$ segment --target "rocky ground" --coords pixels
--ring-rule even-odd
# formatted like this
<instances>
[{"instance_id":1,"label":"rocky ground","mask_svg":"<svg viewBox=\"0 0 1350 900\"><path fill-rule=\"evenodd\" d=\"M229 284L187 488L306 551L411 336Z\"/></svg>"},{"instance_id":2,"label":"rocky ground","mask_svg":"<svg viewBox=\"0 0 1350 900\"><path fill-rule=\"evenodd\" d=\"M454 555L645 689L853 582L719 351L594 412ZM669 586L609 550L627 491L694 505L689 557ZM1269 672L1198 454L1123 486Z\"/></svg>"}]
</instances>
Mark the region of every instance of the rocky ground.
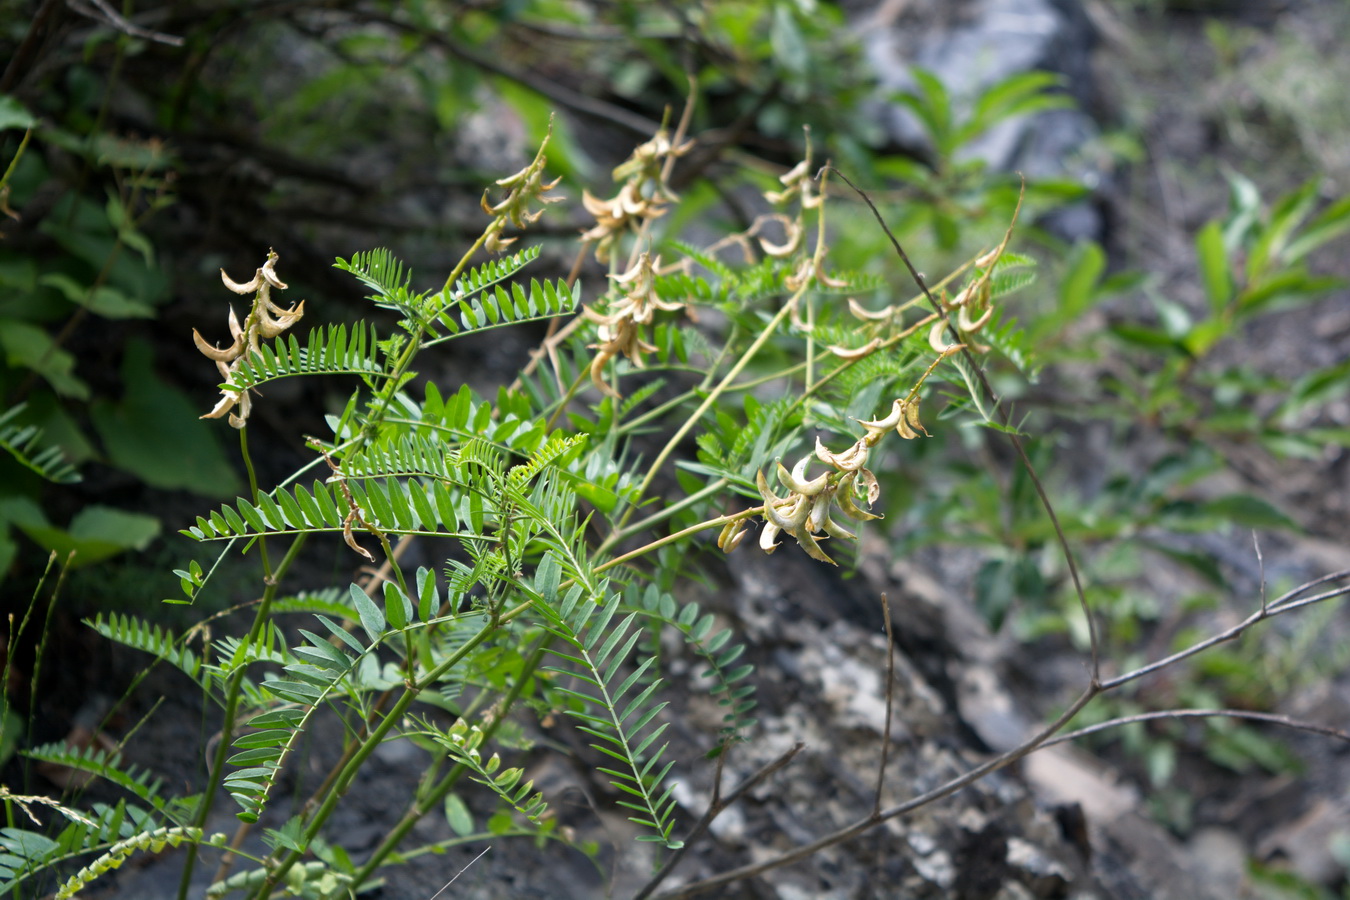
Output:
<instances>
[{"instance_id":1,"label":"rocky ground","mask_svg":"<svg viewBox=\"0 0 1350 900\"><path fill-rule=\"evenodd\" d=\"M954 78L988 78L1046 63L1065 73L1084 111L993 136L984 151L999 166L1057 168L1100 183L1096 199L1060 225L1066 232L1103 238L1118 263L1159 273L1165 284L1194 284L1191 233L1224 208L1224 166L1246 170L1273 192L1299 184L1315 167L1327 172L1329 195L1350 191L1350 158L1339 49L1350 34L1350 10L1335 2L1086 3L885 1L868 10L872 54L886 79L888 62L916 58ZM760 684L760 726L748 744L735 748L721 774L725 791L801 744L789 763L721 815L660 888L664 891L780 854L868 816L884 759L880 807L902 803L1013 746L1068 703L1088 682L1084 654L1063 638L1020 639L1009 629L993 634L971 604L972 564L959 553L928 552L898 560L880 533L870 536L857 577L843 579L791 551L765 557L742 552L720 586L691 597L714 609L748 641ZM1350 743L1295 731L1282 736L1304 765L1301 775L1232 774L1185 741L1166 790L1151 787L1145 764L1118 741L1048 748L951 796L797 862L709 892L728 898L949 898L981 900L1263 897L1248 875L1249 859L1285 866L1308 885L1338 890L1345 884L1350 820ZM602 845L598 865L561 846L503 842L422 856L391 872L378 897L541 898L632 897L649 878L653 858L614 809L612 791L564 754L547 751L527 774L548 794L564 825ZM1253 453L1241 478L1299 513L1308 534L1266 547L1264 564L1295 580L1350 566L1350 462L1343 456L1280 464ZM1260 324L1236 352L1285 368L1350 357L1350 299L1343 293L1309 309ZM418 749L394 742L382 750L334 824L353 854L375 844L408 791ZM672 749L687 824L706 808L717 771L702 758L719 712L677 685L694 676L676 655L671 674ZM199 711L175 697L171 675L158 675L147 693L169 698L133 744L137 762L168 773L193 770L178 748L197 746ZM1273 711L1344 730L1350 719L1350 671L1341 666L1279 699ZM1209 540L1245 589L1200 624L1218 628L1258 604L1260 572L1245 535L1233 533ZM139 861L88 892L89 897L171 897L179 861ZM888 596L896 641L889 734L882 594ZM1136 588L1168 604L1185 594L1177 573L1159 572ZM1350 621L1341 608L1316 620L1332 641L1348 636ZM584 743L559 727L534 736L584 757ZM449 839L447 824L432 816L414 834L418 842ZM321 770L326 748L319 737L299 782ZM1162 815L1180 792L1191 797L1184 822ZM1166 651L1178 623L1163 616L1154 650ZM1206 23L1213 15L1229 31L1231 53ZM1292 626L1275 631L1286 648L1303 634ZM1129 154L1116 152L1123 135L1138 135ZM232 815L223 803L219 830L230 830ZM1350 255L1331 262L1350 275Z\"/></svg>"}]
</instances>

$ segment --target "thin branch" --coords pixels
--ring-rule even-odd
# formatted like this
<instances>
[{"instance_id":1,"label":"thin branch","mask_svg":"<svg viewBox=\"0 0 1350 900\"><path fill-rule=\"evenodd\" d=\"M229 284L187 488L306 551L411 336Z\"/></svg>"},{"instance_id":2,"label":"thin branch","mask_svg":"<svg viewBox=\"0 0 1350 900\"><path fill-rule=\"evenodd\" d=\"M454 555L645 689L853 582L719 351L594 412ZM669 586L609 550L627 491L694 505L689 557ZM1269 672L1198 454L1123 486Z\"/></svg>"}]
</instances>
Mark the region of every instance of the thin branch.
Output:
<instances>
[{"instance_id":1,"label":"thin branch","mask_svg":"<svg viewBox=\"0 0 1350 900\"><path fill-rule=\"evenodd\" d=\"M1321 735L1350 743L1350 733L1334 728L1275 714L1233 709L1178 709L1143 713L1109 720L1055 737L1045 743L1046 747L1075 740L1091 734L1133 723L1163 719L1204 718L1222 717L1263 722Z\"/></svg>"},{"instance_id":2,"label":"thin branch","mask_svg":"<svg viewBox=\"0 0 1350 900\"><path fill-rule=\"evenodd\" d=\"M882 794L891 741L891 729L893 712L894 692L895 644L888 597L883 591L880 596L883 613L887 650L886 684L885 691L885 720L880 764L878 768L872 816L879 816L881 811Z\"/></svg>"},{"instance_id":3,"label":"thin branch","mask_svg":"<svg viewBox=\"0 0 1350 900\"><path fill-rule=\"evenodd\" d=\"M1047 493L1015 429L1011 428L1009 418L983 369L968 348L963 346L961 353L977 376L992 408L996 409L1006 434L1016 451L1032 483L1052 525L1072 579L1081 610L1086 620L1090 643L1092 684L1096 685L1100 679L1100 652L1097 628L1084 592L1075 557ZM923 275L917 270L869 196L836 168L827 164L822 171L832 170L863 199L887 236L912 277L936 313L946 319L941 306L931 293ZM948 318L947 326L956 344L964 344L956 328Z\"/></svg>"},{"instance_id":4,"label":"thin branch","mask_svg":"<svg viewBox=\"0 0 1350 900\"><path fill-rule=\"evenodd\" d=\"M1024 757L1040 747L1100 693L1101 688L1095 684L1090 686L1059 717L1022 745L970 770L938 787L898 805L871 815L814 841L772 858L725 872L684 886L672 892L661 895L660 900L673 900L694 895L805 859L827 848L859 836L877 825L949 796Z\"/></svg>"},{"instance_id":5,"label":"thin branch","mask_svg":"<svg viewBox=\"0 0 1350 900\"><path fill-rule=\"evenodd\" d=\"M0 92L9 93L19 81L22 74L30 71L45 32L54 28L55 23L59 21L62 5L61 0L44 0L33 15L24 38L0 77Z\"/></svg>"},{"instance_id":6,"label":"thin branch","mask_svg":"<svg viewBox=\"0 0 1350 900\"><path fill-rule=\"evenodd\" d=\"M88 18L92 19L130 36L174 47L182 47L185 43L184 38L150 30L137 25L124 17L105 0L68 0L67 5L75 12Z\"/></svg>"},{"instance_id":7,"label":"thin branch","mask_svg":"<svg viewBox=\"0 0 1350 900\"><path fill-rule=\"evenodd\" d=\"M802 742L797 742L788 750L756 771L725 797L719 799L716 795L717 783L714 788L714 799L705 813L689 834L680 849L674 852L662 867L642 889L634 896L633 900L645 900L669 875L691 846L707 832L713 820L722 812L759 784L789 764L806 745Z\"/></svg>"},{"instance_id":8,"label":"thin branch","mask_svg":"<svg viewBox=\"0 0 1350 900\"><path fill-rule=\"evenodd\" d=\"M1262 607L1241 622L1221 632L1167 657L1101 683L1103 689L1108 690L1138 679L1195 655L1215 645L1235 639L1258 622L1292 610L1350 593L1350 586L1344 586L1309 597L1296 599L1316 586L1350 577L1350 568L1311 581L1288 592L1268 606L1263 602Z\"/></svg>"},{"instance_id":9,"label":"thin branch","mask_svg":"<svg viewBox=\"0 0 1350 900\"><path fill-rule=\"evenodd\" d=\"M419 37L478 68L517 83L579 113L607 121L643 136L654 134L660 126L657 122L616 105L578 92L556 80L539 76L532 72L513 69L493 57L479 53L448 39L442 34L423 29L392 16L382 15L369 10L362 10L353 17L382 24Z\"/></svg>"},{"instance_id":10,"label":"thin branch","mask_svg":"<svg viewBox=\"0 0 1350 900\"><path fill-rule=\"evenodd\" d=\"M466 864L434 895L429 900L435 900L439 897L470 867L485 855L491 849L491 845L483 849L480 853Z\"/></svg>"},{"instance_id":11,"label":"thin branch","mask_svg":"<svg viewBox=\"0 0 1350 900\"><path fill-rule=\"evenodd\" d=\"M1260 589L1263 613L1267 610L1267 583L1263 557L1256 529L1252 529L1252 538L1260 575Z\"/></svg>"},{"instance_id":12,"label":"thin branch","mask_svg":"<svg viewBox=\"0 0 1350 900\"><path fill-rule=\"evenodd\" d=\"M660 900L672 900L693 895L805 859L824 849L857 837L884 821L903 815L948 796L1045 746L1063 741L1100 728L1086 729L1056 738L1056 734L1098 695L1193 655L1216 644L1233 639L1258 622L1270 617L1350 593L1350 584L1310 596L1302 596L1319 585L1350 578L1350 568L1317 578L1291 590L1238 625L1168 657L1108 681L1096 680L1056 719L1018 747L978 766L934 789L895 806L873 813L854 823L776 857L728 871L684 886L674 892L662 895ZM1183 710L1166 713L1143 714L1147 717L1211 714L1255 719L1323 734L1340 739L1350 739L1350 735L1279 716L1223 710ZM1132 721L1134 717L1117 721L1117 725Z\"/></svg>"}]
</instances>

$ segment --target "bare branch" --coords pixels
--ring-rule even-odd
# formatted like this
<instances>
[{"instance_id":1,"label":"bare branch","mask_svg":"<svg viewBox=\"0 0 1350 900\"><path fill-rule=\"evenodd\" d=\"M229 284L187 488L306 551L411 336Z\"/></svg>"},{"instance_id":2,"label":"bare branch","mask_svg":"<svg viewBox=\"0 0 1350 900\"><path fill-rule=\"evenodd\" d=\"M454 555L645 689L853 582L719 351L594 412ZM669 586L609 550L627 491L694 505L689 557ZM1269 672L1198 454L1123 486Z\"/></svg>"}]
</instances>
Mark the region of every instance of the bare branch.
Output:
<instances>
[{"instance_id":1,"label":"bare branch","mask_svg":"<svg viewBox=\"0 0 1350 900\"><path fill-rule=\"evenodd\" d=\"M788 750L755 772L724 798L715 800L692 830L680 849L673 853L662 867L642 889L634 896L634 900L645 900L669 875L691 846L705 834L713 821L718 815L763 781L789 764L804 747L804 743L798 741ZM670 896L682 896L678 892Z\"/></svg>"},{"instance_id":2,"label":"bare branch","mask_svg":"<svg viewBox=\"0 0 1350 900\"><path fill-rule=\"evenodd\" d=\"M1093 684L1053 722L1020 746L978 766L936 788L903 803L867 817L781 855L758 863L740 867L684 886L676 891L661 895L660 900L673 900L694 895L808 858L824 849L857 837L879 824L949 796L1024 757L1040 747L1086 706L1102 690Z\"/></svg>"},{"instance_id":3,"label":"bare branch","mask_svg":"<svg viewBox=\"0 0 1350 900\"><path fill-rule=\"evenodd\" d=\"M1109 720L1055 737L1045 743L1046 747L1075 740L1091 734L1133 723L1163 719L1204 718L1223 717L1264 722L1329 737L1350 743L1350 733L1337 729L1276 714L1232 709L1178 709L1143 713Z\"/></svg>"},{"instance_id":4,"label":"bare branch","mask_svg":"<svg viewBox=\"0 0 1350 900\"><path fill-rule=\"evenodd\" d=\"M1260 588L1263 613L1267 608L1267 584L1263 557L1257 533L1253 528L1252 533L1253 544L1260 574Z\"/></svg>"},{"instance_id":5,"label":"bare branch","mask_svg":"<svg viewBox=\"0 0 1350 900\"><path fill-rule=\"evenodd\" d=\"M1098 631L1082 586L1076 560L1048 495L1016 431L1011 425L1007 411L1003 408L982 367L968 348L963 347L961 353L976 374L992 408L996 409L1005 431L1031 481L1052 525L1072 579L1077 597L1088 628L1091 658L1091 683L1096 686L1100 679L1100 655ZM915 282L938 316L945 317L941 306L933 296L923 276L917 270L869 196L834 167L828 165L821 171L832 170L863 199L873 214ZM954 344L964 344L955 326L947 319L947 328Z\"/></svg>"},{"instance_id":6,"label":"bare branch","mask_svg":"<svg viewBox=\"0 0 1350 900\"><path fill-rule=\"evenodd\" d=\"M880 596L883 613L887 650L887 662L885 696L885 716L881 760L878 768L872 816L879 816L881 812L882 793L890 746L894 694L895 643L887 593L883 592Z\"/></svg>"},{"instance_id":7,"label":"bare branch","mask_svg":"<svg viewBox=\"0 0 1350 900\"><path fill-rule=\"evenodd\" d=\"M491 845L483 849L480 853L466 864L434 895L429 900L435 900L439 897L470 867L485 855L491 849Z\"/></svg>"},{"instance_id":8,"label":"bare branch","mask_svg":"<svg viewBox=\"0 0 1350 900\"><path fill-rule=\"evenodd\" d=\"M1265 605L1246 619L1230 628L1169 656L1101 683L1102 690L1109 690L1138 679L1195 655L1212 646L1234 639L1260 621L1299 608L1350 593L1350 586L1345 586L1310 597L1294 599L1316 586L1350 577L1350 568L1321 577L1298 587L1283 595L1270 605Z\"/></svg>"},{"instance_id":9,"label":"bare branch","mask_svg":"<svg viewBox=\"0 0 1350 900\"><path fill-rule=\"evenodd\" d=\"M182 47L185 42L184 38L150 30L139 26L127 19L105 0L68 0L67 5L75 12L113 28L130 36L174 47Z\"/></svg>"},{"instance_id":10,"label":"bare branch","mask_svg":"<svg viewBox=\"0 0 1350 900\"><path fill-rule=\"evenodd\" d=\"M1319 585L1350 578L1350 568L1320 577L1295 588L1235 626L1164 659L1108 681L1096 680L1056 719L1018 747L986 762L932 790L880 812L875 811L854 823L776 857L732 870L686 885L674 892L661 895L661 900L688 897L807 858L828 847L853 839L886 820L897 817L949 796L1043 747L1110 726L1106 724L1057 737L1053 737L1090 702L1102 693L1187 658L1217 644L1234 638L1258 622L1270 617L1350 593L1350 584L1310 596L1301 596ZM1261 720L1348 740L1350 736L1336 730L1273 715L1230 710L1183 710L1144 714L1141 718L1160 718L1170 716L1220 715ZM1123 724L1141 717L1129 717L1113 723Z\"/></svg>"}]
</instances>

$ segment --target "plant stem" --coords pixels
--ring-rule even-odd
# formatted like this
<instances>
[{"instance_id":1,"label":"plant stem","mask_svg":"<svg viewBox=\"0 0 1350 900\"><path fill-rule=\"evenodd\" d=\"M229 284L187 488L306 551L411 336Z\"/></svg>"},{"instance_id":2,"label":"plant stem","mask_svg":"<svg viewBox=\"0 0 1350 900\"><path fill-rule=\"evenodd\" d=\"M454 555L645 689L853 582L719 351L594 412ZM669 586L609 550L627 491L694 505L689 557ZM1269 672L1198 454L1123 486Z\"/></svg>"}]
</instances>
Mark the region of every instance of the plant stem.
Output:
<instances>
[{"instance_id":1,"label":"plant stem","mask_svg":"<svg viewBox=\"0 0 1350 900\"><path fill-rule=\"evenodd\" d=\"M208 781L192 824L202 830L213 806L214 798L221 784L236 722L242 685L247 663L245 657L231 675L227 686L220 737L208 776ZM302 532L296 536L276 570L272 570L264 538L258 540L264 578L264 591L244 646L244 653L259 639L270 618L270 611L280 581L298 554L306 539L308 533ZM256 502L259 496L256 473L248 447L246 427L239 430L241 453L248 477L252 498ZM177 894L178 900L185 900L197 858L197 853L189 853L185 863ZM227 861L222 861L222 869L228 870Z\"/></svg>"},{"instance_id":2,"label":"plant stem","mask_svg":"<svg viewBox=\"0 0 1350 900\"><path fill-rule=\"evenodd\" d=\"M339 773L323 802L310 821L299 843L306 847L311 844L336 807L338 800L345 794L356 774L393 727L400 721L418 695L457 665L474 649L491 635L500 625L521 615L533 605L531 600L499 615L495 624L488 623L446 659L413 684L408 684L399 699L376 728L369 733ZM258 900L265 900L300 858L303 854L293 850L276 867L253 895Z\"/></svg>"},{"instance_id":3,"label":"plant stem","mask_svg":"<svg viewBox=\"0 0 1350 900\"><path fill-rule=\"evenodd\" d=\"M702 489L673 504L663 507L661 511L622 529L616 530L594 551L594 555L598 556L620 541L676 514L683 509L693 505L708 497L717 494L730 483L727 478L719 478Z\"/></svg>"},{"instance_id":4,"label":"plant stem","mask_svg":"<svg viewBox=\"0 0 1350 900\"><path fill-rule=\"evenodd\" d=\"M805 291L805 286L785 302L731 369L668 441L650 467L637 493L640 498L646 494L660 469L674 450L694 426L716 402L735 379L773 335L798 302ZM635 504L629 508L616 527L616 532L622 529L636 508Z\"/></svg>"},{"instance_id":5,"label":"plant stem","mask_svg":"<svg viewBox=\"0 0 1350 900\"><path fill-rule=\"evenodd\" d=\"M353 877L353 885L358 889L396 848L412 827L431 810L440 804L466 770L464 764L456 764L430 791L413 805L393 828ZM521 673L501 703L501 708L484 731L485 742L491 739L523 691L524 687L542 661L554 638L550 634L540 641L525 662Z\"/></svg>"}]
</instances>

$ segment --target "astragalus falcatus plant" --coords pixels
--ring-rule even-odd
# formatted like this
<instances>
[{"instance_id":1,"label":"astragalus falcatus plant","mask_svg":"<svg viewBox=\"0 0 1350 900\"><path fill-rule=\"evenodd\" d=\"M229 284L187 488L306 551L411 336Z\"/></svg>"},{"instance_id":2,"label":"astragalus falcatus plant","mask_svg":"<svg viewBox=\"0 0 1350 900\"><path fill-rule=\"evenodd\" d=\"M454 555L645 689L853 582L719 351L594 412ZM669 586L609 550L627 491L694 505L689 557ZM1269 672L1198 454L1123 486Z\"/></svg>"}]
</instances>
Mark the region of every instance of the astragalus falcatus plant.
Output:
<instances>
[{"instance_id":1,"label":"astragalus falcatus plant","mask_svg":"<svg viewBox=\"0 0 1350 900\"><path fill-rule=\"evenodd\" d=\"M682 844L664 712L669 691L709 691L725 714L703 749L713 758L753 735L754 681L741 644L708 610L662 589L733 552L803 552L826 564L851 553L858 529L884 516L879 477L887 435L921 441L933 427L928 380L971 385L970 360L1006 293L1027 283L1032 260L1007 251L1007 236L941 281L939 311L874 274L839 271L830 262L831 214L845 199L808 156L767 187L751 227L701 247L661 228L683 201L669 185L673 166L694 145L684 126L655 135L615 170L612 200L583 189L579 256L570 279L531 278L542 249L527 244L530 227L562 193L547 173L546 141L528 167L494 184L482 201L490 221L438 288L423 290L390 251L372 250L335 263L366 286L373 304L398 316L396 329L379 335L369 323L327 325L297 334L305 303L278 305L284 254L270 251L250 282L223 281L229 293L253 296L245 316L228 308L229 347L193 338L225 379L210 417L225 417L239 432L251 493L200 516L186 531L204 552L177 572L191 602L232 547L245 549L260 570L261 591L247 628L176 633L132 616L101 616L91 624L108 638L149 652L194 679L218 723L201 792L178 798L113 755L45 748L34 754L110 779L128 790L126 803L78 813L55 839L12 828L13 883L30 883L56 863L84 853L97 858L62 888L66 897L135 851L191 846L180 893L185 896L199 858L216 867L210 895L348 897L407 854L413 825L429 814L446 815L463 839L573 839L522 770L524 736L543 726L576 728L595 752L590 760L646 841L675 852ZM249 451L249 416L261 387L281 378L355 375L362 387L312 443L314 461L277 486L259 485ZM387 835L372 853L354 860L328 826L377 746L400 736L430 751L429 764ZM422 366L466 335L538 321L551 322L547 338L513 384L493 395L417 377ZM309 796L280 800L278 786L318 719L340 716L344 744ZM346 542L355 579L339 585L294 584L292 568L306 540ZM654 633L675 633L702 662L698 682L667 683ZM220 801L238 804L239 833L208 835L209 812ZM395 546L420 541L443 564L407 570ZM243 852L245 833L264 826L267 856ZM494 796L498 811L482 833L470 811ZM575 275L595 264L605 269L588 295Z\"/></svg>"}]
</instances>

